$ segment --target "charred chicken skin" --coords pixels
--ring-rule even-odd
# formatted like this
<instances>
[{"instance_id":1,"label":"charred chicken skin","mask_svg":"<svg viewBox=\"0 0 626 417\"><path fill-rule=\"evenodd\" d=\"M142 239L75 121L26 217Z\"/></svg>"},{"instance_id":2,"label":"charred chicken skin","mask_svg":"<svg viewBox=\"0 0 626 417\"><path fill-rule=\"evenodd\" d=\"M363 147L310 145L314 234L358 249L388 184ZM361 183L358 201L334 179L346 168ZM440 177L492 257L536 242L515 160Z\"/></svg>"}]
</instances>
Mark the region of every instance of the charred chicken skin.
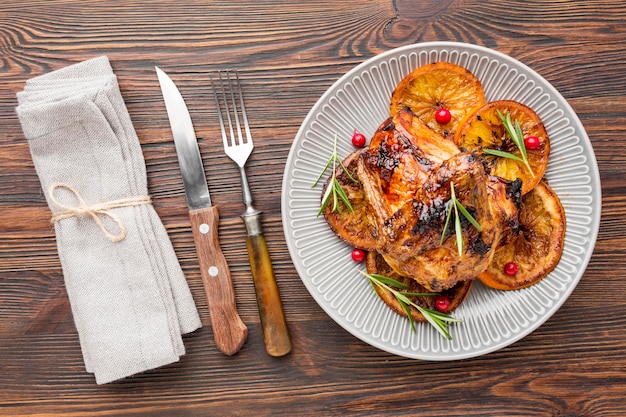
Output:
<instances>
[{"instance_id":1,"label":"charred chicken skin","mask_svg":"<svg viewBox=\"0 0 626 417\"><path fill-rule=\"evenodd\" d=\"M339 237L355 246L379 252L390 266L399 274L413 279L430 291L437 292L451 288L459 282L473 279L488 267L503 230L515 226L519 207L520 182L511 182L488 175L478 154L461 150L451 141L434 132L406 107L381 124L366 150L353 154L346 160L350 170L359 181L357 185L351 183L346 189L358 208L354 214L345 211L340 215L326 210L324 214L332 229ZM452 219L444 233L448 211L453 210L451 198L451 184L454 184L456 198L482 227L480 231L461 216L462 236L463 244L460 256Z\"/></svg>"}]
</instances>

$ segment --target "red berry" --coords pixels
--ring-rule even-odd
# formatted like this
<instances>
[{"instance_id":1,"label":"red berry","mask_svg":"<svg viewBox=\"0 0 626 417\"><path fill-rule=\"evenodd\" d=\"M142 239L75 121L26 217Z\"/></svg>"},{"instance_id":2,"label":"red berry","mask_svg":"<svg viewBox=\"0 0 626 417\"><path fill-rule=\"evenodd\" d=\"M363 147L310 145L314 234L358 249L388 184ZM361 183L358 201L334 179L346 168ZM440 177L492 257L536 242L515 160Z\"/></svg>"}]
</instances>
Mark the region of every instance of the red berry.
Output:
<instances>
[{"instance_id":1,"label":"red berry","mask_svg":"<svg viewBox=\"0 0 626 417\"><path fill-rule=\"evenodd\" d=\"M447 310L450 306L451 303L449 298L445 296L437 296L435 299L435 307L438 311L443 312Z\"/></svg>"},{"instance_id":2,"label":"red berry","mask_svg":"<svg viewBox=\"0 0 626 417\"><path fill-rule=\"evenodd\" d=\"M366 142L366 138L363 134L356 131L356 128L352 137L352 144L356 147L357 147L361 148L365 146Z\"/></svg>"},{"instance_id":3,"label":"red berry","mask_svg":"<svg viewBox=\"0 0 626 417\"><path fill-rule=\"evenodd\" d=\"M360 263L365 259L365 253L363 250L359 249L354 249L351 254L352 258L355 262Z\"/></svg>"},{"instance_id":4,"label":"red berry","mask_svg":"<svg viewBox=\"0 0 626 417\"><path fill-rule=\"evenodd\" d=\"M535 150L539 148L540 146L540 142L538 137L536 136L529 136L524 139L526 149L531 150Z\"/></svg>"},{"instance_id":5,"label":"red berry","mask_svg":"<svg viewBox=\"0 0 626 417\"><path fill-rule=\"evenodd\" d=\"M444 125L450 122L451 120L451 114L449 110L445 108L442 107L437 110L435 114L435 119L439 124Z\"/></svg>"},{"instance_id":6,"label":"red berry","mask_svg":"<svg viewBox=\"0 0 626 417\"><path fill-rule=\"evenodd\" d=\"M518 269L518 265L517 264L513 262L508 262L510 263L506 263L504 267L504 272L506 275L513 276L517 273Z\"/></svg>"}]
</instances>

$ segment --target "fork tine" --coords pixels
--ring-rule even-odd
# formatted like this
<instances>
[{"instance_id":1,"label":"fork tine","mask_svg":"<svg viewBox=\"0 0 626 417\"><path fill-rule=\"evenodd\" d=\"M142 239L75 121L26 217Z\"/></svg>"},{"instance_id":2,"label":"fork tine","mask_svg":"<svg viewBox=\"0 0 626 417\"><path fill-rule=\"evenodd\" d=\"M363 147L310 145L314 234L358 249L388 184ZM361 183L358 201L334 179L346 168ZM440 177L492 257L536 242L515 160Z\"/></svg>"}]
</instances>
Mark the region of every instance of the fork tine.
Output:
<instances>
[{"instance_id":1,"label":"fork tine","mask_svg":"<svg viewBox=\"0 0 626 417\"><path fill-rule=\"evenodd\" d=\"M229 71L226 72L226 77L228 84L228 92L229 90L231 100L233 117L235 121L236 130L238 142L235 143L238 145L242 145L244 142L239 116L239 113L237 105L237 100L234 92L235 88L232 83L231 76ZM238 78L237 77L236 87L239 88ZM234 136L233 139L234 142Z\"/></svg>"},{"instance_id":2,"label":"fork tine","mask_svg":"<svg viewBox=\"0 0 626 417\"><path fill-rule=\"evenodd\" d=\"M211 74L209 74L210 81L217 110L225 149L226 148L247 144L252 145L252 138L246 112L242 91L238 74L238 70L234 70L234 76L231 75L231 71L224 71L225 75L219 70L216 82Z\"/></svg>"},{"instance_id":3,"label":"fork tine","mask_svg":"<svg viewBox=\"0 0 626 417\"><path fill-rule=\"evenodd\" d=\"M222 77L222 73L220 70L218 73L220 84L220 86L223 98L226 115L228 121L228 125L230 134L230 146L236 146L238 142L236 140L235 132L233 126L231 115L231 110L229 105L229 101L226 93L227 89L224 85L224 81ZM238 126L239 124L234 101L231 101L234 111L234 117ZM231 90L230 85L230 78L227 71L227 78L229 85L229 90Z\"/></svg>"},{"instance_id":4,"label":"fork tine","mask_svg":"<svg viewBox=\"0 0 626 417\"><path fill-rule=\"evenodd\" d=\"M244 103L242 90L240 85L238 71L218 71L216 76L209 74L210 81L216 106L219 121L222 134L223 144L225 153L242 169L253 149L253 143Z\"/></svg>"},{"instance_id":5,"label":"fork tine","mask_svg":"<svg viewBox=\"0 0 626 417\"><path fill-rule=\"evenodd\" d=\"M217 110L218 118L221 130L224 149L229 147L228 137L227 135L221 108L220 101L217 94L217 90L213 76L209 74L210 81Z\"/></svg>"},{"instance_id":6,"label":"fork tine","mask_svg":"<svg viewBox=\"0 0 626 417\"><path fill-rule=\"evenodd\" d=\"M252 144L252 139L251 135L244 103L244 100L237 70L235 70L236 83L236 87L239 97L239 101L241 109L242 117L244 124L245 131L246 137L247 142Z\"/></svg>"}]
</instances>

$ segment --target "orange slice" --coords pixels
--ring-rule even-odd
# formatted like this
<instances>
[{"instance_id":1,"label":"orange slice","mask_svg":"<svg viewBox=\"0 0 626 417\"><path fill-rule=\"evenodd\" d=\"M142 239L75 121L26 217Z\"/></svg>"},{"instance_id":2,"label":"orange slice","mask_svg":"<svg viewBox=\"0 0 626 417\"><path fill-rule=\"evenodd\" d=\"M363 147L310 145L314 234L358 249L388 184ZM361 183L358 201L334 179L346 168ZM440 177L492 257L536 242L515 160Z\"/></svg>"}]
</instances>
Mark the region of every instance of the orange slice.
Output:
<instances>
[{"instance_id":1,"label":"orange slice","mask_svg":"<svg viewBox=\"0 0 626 417\"><path fill-rule=\"evenodd\" d=\"M433 293L433 296L410 296L411 301L423 308L436 310L435 304L436 294L447 297L450 301L449 305L442 313L449 314L457 308L465 299L469 293L473 284L473 280L468 280L457 284L453 287L438 293ZM366 266L368 274L375 274L382 275L409 286L409 289L402 289L394 288L400 291L406 291L414 293L432 293L418 283L414 279L397 274L386 262L382 256L376 252L368 252L366 259ZM407 314L393 294L387 290L374 285L376 291L383 301L394 311L402 317L408 318ZM426 318L414 306L408 306L409 310L414 321L419 322L427 322Z\"/></svg>"},{"instance_id":2,"label":"orange slice","mask_svg":"<svg viewBox=\"0 0 626 417\"><path fill-rule=\"evenodd\" d=\"M530 108L520 103L509 100L501 100L488 103L478 109L465 120L456 132L454 139L457 145L468 150L483 150L487 149L506 152L522 158L521 151L506 131L504 124L498 112L504 116L508 113L513 124L518 121L524 138L531 136L538 138L539 144L537 149L526 149L528 162L530 169L520 161L504 157L484 154L485 158L489 161L490 174L510 180L514 180L518 178L522 179L522 194L526 194L535 187L544 175L548 162L550 150L550 142L545 128L539 116Z\"/></svg>"},{"instance_id":3,"label":"orange slice","mask_svg":"<svg viewBox=\"0 0 626 417\"><path fill-rule=\"evenodd\" d=\"M531 191L522 197L522 202L519 217L519 227L505 231L488 268L478 275L479 280L490 287L501 290L511 290L525 288L538 282L550 273L557 265L563 252L565 228L566 223L565 214L560 200L546 182L542 181ZM508 263L513 263L517 272L511 276L505 272Z\"/></svg>"},{"instance_id":4,"label":"orange slice","mask_svg":"<svg viewBox=\"0 0 626 417\"><path fill-rule=\"evenodd\" d=\"M460 121L477 108L485 103L484 91L480 82L471 72L460 66L445 62L438 62L419 67L406 76L396 87L391 97L390 114L393 118L402 107L408 107L425 123L432 129L448 139L452 139ZM451 117L449 122L441 124L437 121L435 114L441 108L447 109Z\"/></svg>"}]
</instances>

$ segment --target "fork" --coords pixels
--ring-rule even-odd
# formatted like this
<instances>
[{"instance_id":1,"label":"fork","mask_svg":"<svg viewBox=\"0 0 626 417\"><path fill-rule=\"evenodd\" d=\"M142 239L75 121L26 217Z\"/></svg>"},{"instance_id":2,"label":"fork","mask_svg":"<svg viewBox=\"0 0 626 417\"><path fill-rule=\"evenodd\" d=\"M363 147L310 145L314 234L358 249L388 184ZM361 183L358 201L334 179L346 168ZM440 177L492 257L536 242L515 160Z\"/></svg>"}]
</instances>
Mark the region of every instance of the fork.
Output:
<instances>
[{"instance_id":1,"label":"fork","mask_svg":"<svg viewBox=\"0 0 626 417\"><path fill-rule=\"evenodd\" d=\"M215 81L210 73L209 76L216 105L225 153L238 165L241 177L243 200L246 206L245 212L241 215L247 231L247 246L255 289L257 302L264 336L264 340L267 353L272 356L283 356L290 352L292 346L280 297L261 224L261 212L252 206L253 201L244 166L253 150L253 143L240 85L238 73L235 69L234 74L228 71L218 73Z\"/></svg>"}]
</instances>

